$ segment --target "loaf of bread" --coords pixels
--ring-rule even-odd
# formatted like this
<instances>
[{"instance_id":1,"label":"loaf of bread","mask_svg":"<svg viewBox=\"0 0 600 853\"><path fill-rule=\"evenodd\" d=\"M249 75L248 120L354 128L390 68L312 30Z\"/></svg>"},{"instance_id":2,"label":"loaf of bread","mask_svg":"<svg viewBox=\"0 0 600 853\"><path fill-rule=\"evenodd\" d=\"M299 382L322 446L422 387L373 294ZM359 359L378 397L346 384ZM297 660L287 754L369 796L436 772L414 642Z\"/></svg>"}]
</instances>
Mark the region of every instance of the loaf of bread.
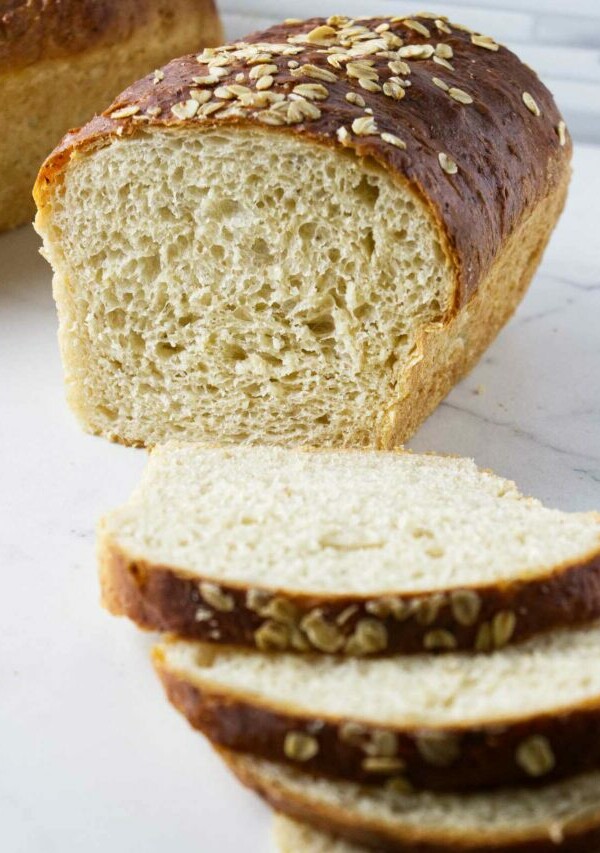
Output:
<instances>
[{"instance_id":1,"label":"loaf of bread","mask_svg":"<svg viewBox=\"0 0 600 853\"><path fill-rule=\"evenodd\" d=\"M492 39L423 13L415 18L323 19L285 23L236 44L179 59L125 91L104 114L65 138L43 166L36 185L37 226L53 269L69 402L87 430L128 444L151 445L173 436L210 442L392 447L406 439L477 359L515 309L537 265L564 202L570 171L571 144L552 97L533 71Z\"/></svg>"},{"instance_id":2,"label":"loaf of bread","mask_svg":"<svg viewBox=\"0 0 600 853\"><path fill-rule=\"evenodd\" d=\"M222 32L213 0L86 0L8 0L0 5L0 231L31 221L35 210L32 191L36 175L45 157L69 129L81 124L106 107L123 87L179 53L220 43Z\"/></svg>"},{"instance_id":3,"label":"loaf of bread","mask_svg":"<svg viewBox=\"0 0 600 853\"><path fill-rule=\"evenodd\" d=\"M426 792L411 793L325 780L295 769L235 753L222 751L223 756L233 771L243 783L255 790L278 811L371 850L399 853L516 853L596 853L600 845L600 774L596 772L572 778L540 789L512 788L491 792L458 795ZM340 853L357 853L355 847L340 846ZM298 847L293 853L313 853L310 848Z\"/></svg>"},{"instance_id":4,"label":"loaf of bread","mask_svg":"<svg viewBox=\"0 0 600 853\"><path fill-rule=\"evenodd\" d=\"M317 774L370 783L393 782L433 790L455 791L544 783L600 767L600 625L589 628L551 633L487 656L464 653L358 660L319 656L262 653L177 640L160 644L154 651L155 664L170 699L189 721L220 746L299 766Z\"/></svg>"},{"instance_id":5,"label":"loaf of bread","mask_svg":"<svg viewBox=\"0 0 600 853\"><path fill-rule=\"evenodd\" d=\"M126 505L110 513L99 527L101 575L105 605L116 614L126 614L142 626L209 641L257 646L260 650L308 650L356 655L470 649L486 651L561 625L576 625L600 617L600 516L595 513L568 514L544 508L538 501L521 496L513 483L476 468L472 460L392 451L308 451L274 447L205 448L172 441L152 453L140 486Z\"/></svg>"}]
</instances>

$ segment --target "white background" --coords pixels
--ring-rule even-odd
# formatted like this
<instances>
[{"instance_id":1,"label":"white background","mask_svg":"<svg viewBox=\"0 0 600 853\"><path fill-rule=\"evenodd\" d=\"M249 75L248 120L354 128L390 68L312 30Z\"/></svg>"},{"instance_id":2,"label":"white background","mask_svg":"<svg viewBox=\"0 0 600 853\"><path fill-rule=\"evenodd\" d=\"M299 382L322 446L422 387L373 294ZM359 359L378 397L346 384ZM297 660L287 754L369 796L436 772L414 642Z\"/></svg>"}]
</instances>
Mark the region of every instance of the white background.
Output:
<instances>
[{"instance_id":1,"label":"white background","mask_svg":"<svg viewBox=\"0 0 600 853\"><path fill-rule=\"evenodd\" d=\"M151 639L100 610L95 569L94 526L99 514L126 498L144 464L144 453L115 446L82 434L64 404L48 268L37 252L38 240L28 227L0 237L0 763L0 847L8 853L241 853L265 853L269 848L267 810L231 780L200 737L167 705L147 658ZM410 444L415 448L460 453L517 480L524 489L563 509L600 508L600 253L600 148L581 144L576 153L574 182L568 208L531 290L517 315L472 374L456 389ZM544 21L534 10L554 8L564 18L562 1L522 0L514 13L497 13L497 3L479 1L499 24L484 29L498 36L503 20L515 28L530 20L543 31ZM226 21L237 34L252 28L239 12L285 15L328 6L327 2L224 3L239 10ZM585 12L592 22L600 21L596 0L580 0L570 18ZM594 73L598 39L583 50ZM368 2L363 8L405 8L405 3ZM359 11L361 3L340 1L339 6Z\"/></svg>"}]
</instances>

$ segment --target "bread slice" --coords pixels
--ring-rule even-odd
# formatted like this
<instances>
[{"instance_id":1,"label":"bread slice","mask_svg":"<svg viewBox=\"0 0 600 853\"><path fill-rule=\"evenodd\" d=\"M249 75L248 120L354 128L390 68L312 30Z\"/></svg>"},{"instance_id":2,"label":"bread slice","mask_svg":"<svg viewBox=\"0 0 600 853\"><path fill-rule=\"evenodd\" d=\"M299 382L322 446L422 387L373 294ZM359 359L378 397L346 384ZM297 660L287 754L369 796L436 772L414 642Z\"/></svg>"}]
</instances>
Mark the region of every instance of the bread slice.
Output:
<instances>
[{"instance_id":1,"label":"bread slice","mask_svg":"<svg viewBox=\"0 0 600 853\"><path fill-rule=\"evenodd\" d=\"M485 793L459 794L420 793L404 794L371 787L367 788L348 782L332 782L295 769L235 753L222 751L223 757L240 780L258 793L278 811L369 849L410 853L550 853L556 851L575 853L596 853L600 843L600 773L592 773L576 777L539 789L514 788ZM341 846L340 853L347 853L346 848Z\"/></svg>"},{"instance_id":2,"label":"bread slice","mask_svg":"<svg viewBox=\"0 0 600 853\"><path fill-rule=\"evenodd\" d=\"M460 653L363 660L319 655L269 654L180 640L163 643L154 650L155 664L171 702L217 745L304 767L315 773L375 784L393 779L395 785L453 791L547 782L600 766L600 625L585 629L551 633L487 655Z\"/></svg>"},{"instance_id":3,"label":"bread slice","mask_svg":"<svg viewBox=\"0 0 600 853\"><path fill-rule=\"evenodd\" d=\"M318 830L308 824L293 820L282 814L277 814L274 819L273 828L274 839L279 853L363 853L368 849L363 846L359 846Z\"/></svg>"},{"instance_id":4,"label":"bread slice","mask_svg":"<svg viewBox=\"0 0 600 853\"><path fill-rule=\"evenodd\" d=\"M564 203L570 171L571 144L551 94L532 71L504 47L476 39L462 27L391 18L350 20L339 17L280 25L237 44L172 61L159 80L149 76L123 93L104 114L62 142L43 167L36 185L37 226L52 266L69 400L86 429L125 443L150 445L175 437L219 443L390 447L405 440L479 356L513 312L528 285Z\"/></svg>"},{"instance_id":5,"label":"bread slice","mask_svg":"<svg viewBox=\"0 0 600 853\"><path fill-rule=\"evenodd\" d=\"M272 447L203 448L196 445L171 443L153 452L140 487L125 506L109 514L100 525L100 557L104 602L113 612L127 615L146 628L175 631L183 636L268 649L327 652L358 655L389 652L447 651L456 648L488 650L556 626L587 622L600 616L600 515L568 514L544 508L536 500L521 497L514 484L476 468L471 460L400 452L346 451L305 452Z\"/></svg>"}]
</instances>

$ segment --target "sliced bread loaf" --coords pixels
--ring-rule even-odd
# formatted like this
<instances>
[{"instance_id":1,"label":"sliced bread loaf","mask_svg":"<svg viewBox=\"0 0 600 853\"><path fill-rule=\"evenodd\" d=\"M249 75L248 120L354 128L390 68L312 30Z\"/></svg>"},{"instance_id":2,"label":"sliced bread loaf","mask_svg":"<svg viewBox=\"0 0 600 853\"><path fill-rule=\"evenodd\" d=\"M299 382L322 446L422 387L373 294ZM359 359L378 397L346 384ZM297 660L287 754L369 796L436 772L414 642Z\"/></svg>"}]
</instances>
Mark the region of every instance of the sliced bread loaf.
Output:
<instances>
[{"instance_id":1,"label":"sliced bread loaf","mask_svg":"<svg viewBox=\"0 0 600 853\"><path fill-rule=\"evenodd\" d=\"M126 614L144 627L172 631L184 636L227 643L254 645L263 650L310 650L346 654L492 649L557 626L586 622L600 615L600 515L561 513L520 495L514 484L476 468L471 460L400 452L348 451L295 451L278 448L203 448L196 445L172 443L154 450L140 487L125 506L109 514L100 525L100 557L104 602L115 613Z\"/></svg>"},{"instance_id":2,"label":"sliced bread loaf","mask_svg":"<svg viewBox=\"0 0 600 853\"><path fill-rule=\"evenodd\" d=\"M334 18L287 22L235 44L178 59L124 91L104 114L65 138L43 166L34 191L39 209L36 223L52 266L69 400L86 429L126 443L150 445L174 436L220 443L254 442L292 445L388 447L405 440L479 356L513 312L528 285L564 203L570 172L571 142L551 94L532 71L505 47L447 22L440 29L430 18Z\"/></svg>"},{"instance_id":3,"label":"sliced bread loaf","mask_svg":"<svg viewBox=\"0 0 600 853\"><path fill-rule=\"evenodd\" d=\"M259 652L176 640L159 645L154 651L155 664L171 702L217 745L297 765L316 773L377 784L393 778L394 784L453 791L544 782L600 767L600 625L585 629L551 633L487 655L460 653L363 660L322 655L263 654Z\"/></svg>"},{"instance_id":4,"label":"sliced bread loaf","mask_svg":"<svg viewBox=\"0 0 600 853\"><path fill-rule=\"evenodd\" d=\"M332 782L295 769L236 753L222 751L222 755L233 771L243 783L256 791L278 811L370 849L400 853L526 853L596 853L600 847L600 773L593 773L579 776L540 789L514 788L492 792L463 795L426 793L408 794L361 786L348 782ZM347 848L342 846L339 853L347 853Z\"/></svg>"}]
</instances>

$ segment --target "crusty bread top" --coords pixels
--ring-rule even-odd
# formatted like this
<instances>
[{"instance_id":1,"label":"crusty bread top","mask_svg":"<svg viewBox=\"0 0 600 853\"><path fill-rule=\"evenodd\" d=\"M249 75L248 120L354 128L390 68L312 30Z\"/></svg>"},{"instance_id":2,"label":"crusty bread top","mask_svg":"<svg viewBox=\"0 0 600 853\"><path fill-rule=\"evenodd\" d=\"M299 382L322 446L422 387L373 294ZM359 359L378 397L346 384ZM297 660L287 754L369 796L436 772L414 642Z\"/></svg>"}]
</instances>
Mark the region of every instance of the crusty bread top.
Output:
<instances>
[{"instance_id":1,"label":"crusty bread top","mask_svg":"<svg viewBox=\"0 0 600 853\"><path fill-rule=\"evenodd\" d=\"M8 0L0 4L0 72L13 71L42 59L51 59L74 55L86 50L127 40L135 30L150 23L153 17L159 22L165 22L179 14L216 14L214 0L170 0L168 5L159 0L43 0Z\"/></svg>"},{"instance_id":2,"label":"crusty bread top","mask_svg":"<svg viewBox=\"0 0 600 853\"><path fill-rule=\"evenodd\" d=\"M423 13L414 18L375 18L353 21L339 17L284 23L220 51L176 59L157 75L149 75L125 91L106 112L78 131L66 136L43 166L36 187L36 201L41 208L73 153L90 151L109 143L112 138L160 128L201 130L220 125L246 125L305 136L322 144L353 150L360 156L371 157L423 195L442 228L457 269L457 305L465 301L481 280L508 235L535 204L545 197L567 169L572 147L551 94L532 71L507 49L462 27ZM260 64L271 66L266 74L255 70Z\"/></svg>"}]
</instances>

